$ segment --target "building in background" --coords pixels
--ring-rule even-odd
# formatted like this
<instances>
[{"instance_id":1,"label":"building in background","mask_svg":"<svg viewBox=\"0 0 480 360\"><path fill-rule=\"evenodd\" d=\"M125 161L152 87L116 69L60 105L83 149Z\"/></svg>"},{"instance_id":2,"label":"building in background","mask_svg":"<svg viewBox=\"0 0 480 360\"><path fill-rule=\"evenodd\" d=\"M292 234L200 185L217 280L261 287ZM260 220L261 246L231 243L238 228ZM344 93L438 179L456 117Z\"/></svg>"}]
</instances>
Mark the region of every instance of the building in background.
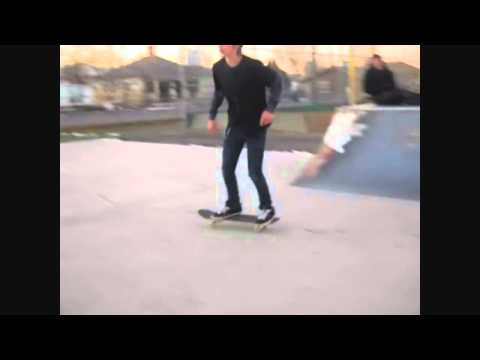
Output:
<instances>
[{"instance_id":1,"label":"building in background","mask_svg":"<svg viewBox=\"0 0 480 360\"><path fill-rule=\"evenodd\" d=\"M106 70L87 64L81 63L70 65L65 66L60 69L60 76L61 80L79 84L88 84L92 82L97 78L103 74L104 74Z\"/></svg>"},{"instance_id":2,"label":"building in background","mask_svg":"<svg viewBox=\"0 0 480 360\"><path fill-rule=\"evenodd\" d=\"M212 70L201 66L195 65L189 65L184 67L185 74L188 94L188 99L210 98L212 95L213 97L214 87L212 75Z\"/></svg>"},{"instance_id":3,"label":"building in background","mask_svg":"<svg viewBox=\"0 0 480 360\"><path fill-rule=\"evenodd\" d=\"M87 64L77 64L66 66L60 69L60 108L61 110L85 108L96 108L100 104L96 101L95 90L95 82L102 73L102 70Z\"/></svg>"},{"instance_id":4,"label":"building in background","mask_svg":"<svg viewBox=\"0 0 480 360\"><path fill-rule=\"evenodd\" d=\"M66 81L60 81L60 107L61 111L66 109L94 107L95 105L94 89L89 85L70 83Z\"/></svg>"},{"instance_id":5,"label":"building in background","mask_svg":"<svg viewBox=\"0 0 480 360\"><path fill-rule=\"evenodd\" d=\"M140 84L136 88L139 92L144 94L143 104L146 105L162 102L168 102L178 100L184 98L184 92L187 83L183 67L178 64L153 55L142 59L133 63L108 71L103 77L104 80L114 84L122 83L125 91L130 90L131 84ZM131 82L124 82L128 80Z\"/></svg>"},{"instance_id":6,"label":"building in background","mask_svg":"<svg viewBox=\"0 0 480 360\"><path fill-rule=\"evenodd\" d=\"M302 78L299 82L299 86L303 94L312 102L337 106L348 104L347 90L348 82L348 76L346 66L333 66L329 68L316 68L315 72L310 71L310 73Z\"/></svg>"}]
</instances>

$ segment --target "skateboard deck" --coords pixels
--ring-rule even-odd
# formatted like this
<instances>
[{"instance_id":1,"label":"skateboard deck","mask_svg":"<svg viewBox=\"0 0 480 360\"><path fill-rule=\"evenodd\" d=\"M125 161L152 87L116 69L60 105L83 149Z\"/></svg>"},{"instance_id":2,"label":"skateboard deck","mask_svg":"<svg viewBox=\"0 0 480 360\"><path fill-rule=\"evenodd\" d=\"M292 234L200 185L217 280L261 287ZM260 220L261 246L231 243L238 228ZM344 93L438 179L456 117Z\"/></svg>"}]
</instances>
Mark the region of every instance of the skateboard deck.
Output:
<instances>
[{"instance_id":1,"label":"skateboard deck","mask_svg":"<svg viewBox=\"0 0 480 360\"><path fill-rule=\"evenodd\" d=\"M265 224L256 224L256 219L257 219L255 215L248 214L244 214L234 215L232 217L217 219L212 218L214 211L206 209L200 209L198 212L200 216L208 220L210 220L212 225L222 222L229 221L247 223L253 224L256 231L260 231L268 226L277 222L278 222L281 218L275 217Z\"/></svg>"}]
</instances>

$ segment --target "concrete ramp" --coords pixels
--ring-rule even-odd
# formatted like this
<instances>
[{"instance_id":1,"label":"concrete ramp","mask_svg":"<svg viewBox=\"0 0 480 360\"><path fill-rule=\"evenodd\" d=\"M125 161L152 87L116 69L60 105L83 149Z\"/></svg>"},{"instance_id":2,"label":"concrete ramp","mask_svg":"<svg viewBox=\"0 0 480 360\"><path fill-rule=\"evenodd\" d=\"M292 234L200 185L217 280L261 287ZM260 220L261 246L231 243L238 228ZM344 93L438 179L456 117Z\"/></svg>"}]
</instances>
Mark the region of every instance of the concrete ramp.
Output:
<instances>
[{"instance_id":1,"label":"concrete ramp","mask_svg":"<svg viewBox=\"0 0 480 360\"><path fill-rule=\"evenodd\" d=\"M310 188L390 197L414 200L420 200L420 107L387 107L365 108L361 106L351 106L347 109L364 113L356 123L366 124L367 128L361 137L354 137L345 147L344 154L336 153L329 163L324 166L316 177L308 179L304 178L298 179L293 185Z\"/></svg>"}]
</instances>

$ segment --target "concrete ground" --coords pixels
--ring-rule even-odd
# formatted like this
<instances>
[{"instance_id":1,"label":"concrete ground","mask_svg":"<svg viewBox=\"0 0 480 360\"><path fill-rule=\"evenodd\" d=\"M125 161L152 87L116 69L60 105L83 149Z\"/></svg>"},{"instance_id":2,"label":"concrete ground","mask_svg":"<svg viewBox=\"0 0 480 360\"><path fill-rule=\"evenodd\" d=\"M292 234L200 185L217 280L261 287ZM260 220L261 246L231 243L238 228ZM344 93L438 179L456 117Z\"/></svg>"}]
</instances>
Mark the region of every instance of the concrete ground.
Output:
<instances>
[{"instance_id":1,"label":"concrete ground","mask_svg":"<svg viewBox=\"0 0 480 360\"><path fill-rule=\"evenodd\" d=\"M219 206L226 197L220 173L221 153L219 148L199 146L140 143L104 139L60 144L61 203L61 314L420 314L420 202L372 196L337 193L291 186L290 182L308 159L308 153L269 151L265 157L265 172L280 221L262 233L255 233L248 224L227 223L212 227L196 213L198 209ZM253 212L258 203L254 187L248 177L245 153L242 153L237 170L239 186L247 213Z\"/></svg>"}]
</instances>

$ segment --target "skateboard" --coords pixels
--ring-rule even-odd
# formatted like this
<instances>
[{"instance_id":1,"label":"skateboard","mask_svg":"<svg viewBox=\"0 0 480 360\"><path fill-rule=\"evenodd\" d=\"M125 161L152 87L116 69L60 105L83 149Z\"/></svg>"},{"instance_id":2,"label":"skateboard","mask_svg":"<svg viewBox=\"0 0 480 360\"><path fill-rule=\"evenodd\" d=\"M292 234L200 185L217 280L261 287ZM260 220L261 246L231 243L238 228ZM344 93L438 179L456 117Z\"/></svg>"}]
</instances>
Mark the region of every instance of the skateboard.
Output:
<instances>
[{"instance_id":1,"label":"skateboard","mask_svg":"<svg viewBox=\"0 0 480 360\"><path fill-rule=\"evenodd\" d=\"M245 214L234 215L230 217L225 218L217 219L212 218L214 211L206 209L199 209L198 212L200 216L206 219L211 221L211 226L225 221L230 221L237 222L254 224L254 230L258 232L266 228L266 227L279 221L281 219L278 217L274 217L268 222L264 224L256 224L257 217L255 215Z\"/></svg>"}]
</instances>

